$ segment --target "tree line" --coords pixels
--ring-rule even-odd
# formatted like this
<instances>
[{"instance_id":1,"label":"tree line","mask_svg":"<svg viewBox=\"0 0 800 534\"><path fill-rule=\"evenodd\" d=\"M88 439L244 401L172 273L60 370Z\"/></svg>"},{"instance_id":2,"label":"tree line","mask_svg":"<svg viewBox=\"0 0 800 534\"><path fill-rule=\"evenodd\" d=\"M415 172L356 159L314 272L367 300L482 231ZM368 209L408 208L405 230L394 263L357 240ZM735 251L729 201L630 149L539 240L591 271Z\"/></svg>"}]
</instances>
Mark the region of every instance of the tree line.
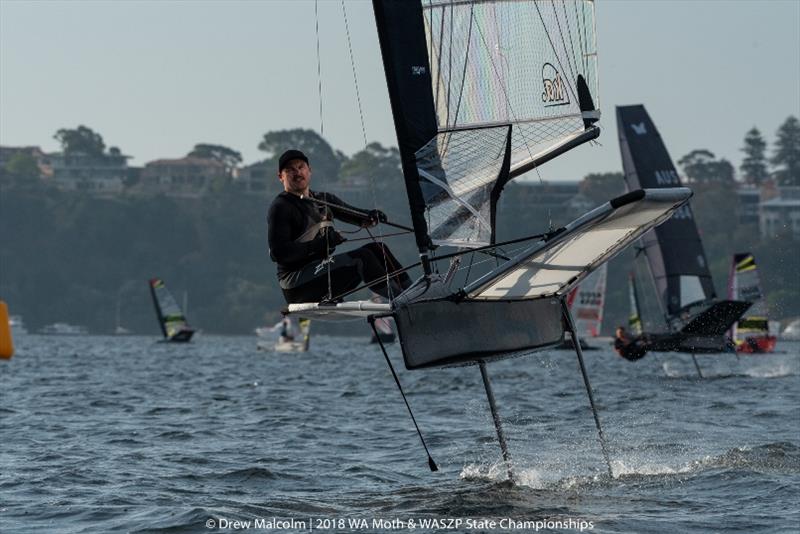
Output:
<instances>
[{"instance_id":1,"label":"tree line","mask_svg":"<svg viewBox=\"0 0 800 534\"><path fill-rule=\"evenodd\" d=\"M771 179L779 185L800 185L800 120L790 115L778 128L771 155L767 155L768 145L761 133L755 126L745 134L741 151L745 154L739 169L742 182L758 186ZM324 139L309 129L290 129L265 133L257 145L259 150L265 153L265 158L260 162L268 166L275 164L280 153L288 146L302 147L314 163L315 174L335 182L341 176L350 176L367 171L363 164L363 156L356 155L350 158L340 151L335 149ZM710 150L702 148L693 150L676 161L688 183L706 183L717 182L731 184L735 181L735 169L728 159L716 157ZM88 127L81 125L73 129L63 128L58 130L54 136L61 146L63 154L84 154L97 158L122 158L122 151L114 145L107 150L102 136ZM234 171L244 162L240 152L222 145L198 142L186 156L213 160L219 162L225 170L226 180L233 181ZM6 187L23 184L39 174L36 162L29 153L17 153L0 171L0 177L5 177ZM375 152L397 150L372 143L365 150Z\"/></svg>"},{"instance_id":2,"label":"tree line","mask_svg":"<svg viewBox=\"0 0 800 534\"><path fill-rule=\"evenodd\" d=\"M33 330L60 320L86 325L95 333L113 332L119 308L120 325L138 333L159 334L147 287L148 278L161 276L179 300L185 291L189 298L188 318L193 325L212 333L246 334L259 325L277 322L284 302L276 281L275 265L269 260L266 241L266 209L281 186L276 178L263 195L242 195L230 181L212 195L191 199L178 199L162 195L97 198L78 192L64 192L51 188L12 187L8 167L0 171L0 223L5 237L0 252L0 296L8 302L13 313L22 315ZM724 181L693 179L693 208L720 296L724 296L731 254L748 250L756 254L770 306L776 318L800 315L800 291L794 278L800 267L795 247L785 245L786 236L762 241L757 225L739 222L737 194ZM314 163L315 187L335 193L356 206L383 209L394 222L410 224L398 150L373 143L348 158L313 131L297 129L266 133L261 142L268 167L276 172L278 154L285 146L302 146ZM498 213L497 239L508 239L567 223L570 214L537 209L536 191L513 181L505 188ZM625 321L628 313L625 280L634 260L630 250L613 261L610 271L605 330ZM595 205L624 192L622 173L589 174L580 183L580 192ZM403 264L417 261L413 238L396 235L387 239ZM209 144L197 144L192 151L196 157L226 158L228 167L240 164L240 156ZM101 139L86 133L77 143L92 142L96 154L110 154ZM348 323L342 328L366 334L365 325ZM37 183L38 168L29 170L25 183ZM358 177L364 179L362 188L346 186Z\"/></svg>"},{"instance_id":3,"label":"tree line","mask_svg":"<svg viewBox=\"0 0 800 534\"><path fill-rule=\"evenodd\" d=\"M800 186L800 122L795 116L789 116L777 130L771 157L766 154L768 146L761 133L755 126L746 133L741 151L745 154L740 167L742 181L758 187L772 178L778 185L793 186ZM690 152L677 161L689 183L701 183L718 182L732 184L735 179L734 166L724 158L717 159L713 152L706 149L697 149Z\"/></svg>"}]
</instances>

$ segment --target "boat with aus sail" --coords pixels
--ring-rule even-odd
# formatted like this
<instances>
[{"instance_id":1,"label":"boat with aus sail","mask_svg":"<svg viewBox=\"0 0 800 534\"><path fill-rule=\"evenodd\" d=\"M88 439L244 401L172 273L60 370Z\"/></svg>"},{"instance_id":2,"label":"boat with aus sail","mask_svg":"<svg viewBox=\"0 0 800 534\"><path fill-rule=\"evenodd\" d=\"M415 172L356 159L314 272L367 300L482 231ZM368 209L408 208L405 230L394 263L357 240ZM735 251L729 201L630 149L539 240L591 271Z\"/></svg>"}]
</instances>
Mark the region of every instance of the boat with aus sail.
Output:
<instances>
[{"instance_id":1,"label":"boat with aus sail","mask_svg":"<svg viewBox=\"0 0 800 534\"><path fill-rule=\"evenodd\" d=\"M149 287L159 325L163 335L162 341L169 342L189 342L196 331L190 327L183 312L172 295L167 288L163 280L156 278L149 279Z\"/></svg>"},{"instance_id":2,"label":"boat with aus sail","mask_svg":"<svg viewBox=\"0 0 800 534\"><path fill-rule=\"evenodd\" d=\"M352 299L359 288L324 301L288 305L288 313L322 318L363 317L375 328L375 320L389 316L394 320L406 370L414 370L456 365L479 366L508 477L514 479L510 455L487 370L491 361L554 347L563 342L566 330L580 338L565 298L571 290L604 263L655 226L664 222L692 196L687 188L637 190L604 203L565 226L515 240L499 241L496 235L497 206L503 187L511 180L599 136L593 2L585 0L524 2L408 1L373 0L373 5L414 236L421 261L402 270L421 267L422 274L411 287L384 303ZM611 467L579 342L575 348L609 472ZM413 420L411 409L383 343L379 344ZM437 469L420 429L416 427L432 471ZM460 264L476 257L492 261Z\"/></svg>"},{"instance_id":3,"label":"boat with aus sail","mask_svg":"<svg viewBox=\"0 0 800 534\"><path fill-rule=\"evenodd\" d=\"M672 218L643 236L637 249L637 256L644 255L663 319L664 331L639 333L645 337L648 351L699 353L731 352L734 346L727 332L751 305L743 300L721 300L717 296L691 206L687 203L678 210ZM629 191L642 187L668 190L682 185L668 152L650 116L642 105L617 107L617 125L626 185ZM641 323L640 303L636 301L641 293L641 285L631 279L631 316Z\"/></svg>"}]
</instances>

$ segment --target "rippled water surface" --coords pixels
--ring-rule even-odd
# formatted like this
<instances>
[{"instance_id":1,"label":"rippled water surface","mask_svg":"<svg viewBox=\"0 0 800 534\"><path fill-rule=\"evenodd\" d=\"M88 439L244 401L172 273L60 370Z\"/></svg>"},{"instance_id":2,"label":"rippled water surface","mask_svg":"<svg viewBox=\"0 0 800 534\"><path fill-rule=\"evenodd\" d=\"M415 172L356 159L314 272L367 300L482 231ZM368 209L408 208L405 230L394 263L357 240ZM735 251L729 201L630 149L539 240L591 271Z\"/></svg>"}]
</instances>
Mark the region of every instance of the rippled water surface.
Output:
<instances>
[{"instance_id":1,"label":"rippled water surface","mask_svg":"<svg viewBox=\"0 0 800 534\"><path fill-rule=\"evenodd\" d=\"M421 521L439 520L439 531L459 520L457 531L533 530L536 521L551 521L550 527L591 526L594 532L797 532L800 524L800 343L778 343L779 354L763 356L699 355L705 379L699 379L689 355L649 355L639 363L625 362L606 349L584 354L610 451L614 477L607 473L576 359L572 352L552 351L488 365L508 438L517 484L508 484L479 372L476 367L410 372L403 368L398 346L389 351L439 470L433 474L383 356L366 339L315 337L309 353L292 355L256 351L254 338L205 336L187 345L160 344L147 337L52 337L30 335L18 338L15 358L0 363L0 532L199 532L235 530L234 521L250 521L250 531L279 531L267 521L295 521L293 530L365 531L409 531L409 520L422 532ZM497 522L467 525L466 519Z\"/></svg>"}]
</instances>

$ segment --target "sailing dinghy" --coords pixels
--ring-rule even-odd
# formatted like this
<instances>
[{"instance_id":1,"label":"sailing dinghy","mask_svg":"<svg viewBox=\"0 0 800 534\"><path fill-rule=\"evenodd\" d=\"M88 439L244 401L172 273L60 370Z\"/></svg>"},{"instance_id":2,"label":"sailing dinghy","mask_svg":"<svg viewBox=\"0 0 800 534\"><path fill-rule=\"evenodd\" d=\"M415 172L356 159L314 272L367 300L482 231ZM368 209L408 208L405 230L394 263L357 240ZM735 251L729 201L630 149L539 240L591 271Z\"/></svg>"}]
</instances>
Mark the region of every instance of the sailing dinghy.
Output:
<instances>
[{"instance_id":1,"label":"sailing dinghy","mask_svg":"<svg viewBox=\"0 0 800 534\"><path fill-rule=\"evenodd\" d=\"M311 320L299 317L296 328L291 318L287 318L289 324L285 324L283 320L271 328L265 327L257 328L256 332L259 339L257 343L257 350L270 352L283 353L291 353L308 352L310 345L310 330ZM280 331L277 341L273 340L276 331Z\"/></svg>"},{"instance_id":2,"label":"sailing dinghy","mask_svg":"<svg viewBox=\"0 0 800 534\"><path fill-rule=\"evenodd\" d=\"M690 205L686 203L669 221L643 236L638 250L645 255L667 331L646 334L648 351L702 353L729 352L734 347L727 334L734 324L751 305L743 300L721 300L717 296L702 243ZM642 105L617 107L617 125L626 184L629 190L645 187L657 190L667 190L681 186L681 182L664 143L648 113ZM639 317L638 306L632 297L632 315Z\"/></svg>"},{"instance_id":3,"label":"sailing dinghy","mask_svg":"<svg viewBox=\"0 0 800 534\"><path fill-rule=\"evenodd\" d=\"M375 318L374 325L375 328L371 337L370 343L378 343L379 341L383 343L394 343L396 338L390 318L386 317ZM383 298L375 294L372 299L373 302L386 302Z\"/></svg>"},{"instance_id":4,"label":"sailing dinghy","mask_svg":"<svg viewBox=\"0 0 800 534\"><path fill-rule=\"evenodd\" d=\"M577 330L581 337L580 341L584 350L598 350L597 347L586 344L586 339L599 337L601 331L606 291L607 271L608 263L603 263L600 267L585 278L583 282L573 289L567 296L567 304L575 320ZM559 348L566 349L573 349L572 339L566 339L564 344Z\"/></svg>"},{"instance_id":5,"label":"sailing dinghy","mask_svg":"<svg viewBox=\"0 0 800 534\"><path fill-rule=\"evenodd\" d=\"M770 332L770 323L767 312L767 305L761 288L760 279L755 259L752 253L738 253L733 256L729 280L729 298L752 302L752 306L748 309L746 316L741 317L733 326L732 338L736 346L736 351L743 353L769 353L774 351L777 339L776 335Z\"/></svg>"},{"instance_id":6,"label":"sailing dinghy","mask_svg":"<svg viewBox=\"0 0 800 534\"><path fill-rule=\"evenodd\" d=\"M195 332L189 325L183 312L172 295L166 287L165 283L160 278L152 278L149 282L149 286L158 321L164 338L163 341L174 342L189 342Z\"/></svg>"},{"instance_id":7,"label":"sailing dinghy","mask_svg":"<svg viewBox=\"0 0 800 534\"><path fill-rule=\"evenodd\" d=\"M568 330L576 341L580 337L565 299L572 289L597 268L654 227L664 222L692 196L689 188L637 190L611 200L557 230L500 243L495 236L498 202L505 183L599 136L593 1L582 0L522 2L494 1L408 1L374 0L373 4L415 241L423 274L412 286L386 303L351 299L358 289L322 301L288 305L288 312L302 316L323 318L364 317L373 327L377 318L390 317L394 320L405 366L410 370L455 365L479 365L509 478L513 480L510 455L486 367L488 362L558 346ZM609 471L610 463L578 342L575 347ZM402 387L384 347L380 346L402 395ZM431 470L437 468L417 427ZM443 254L442 247L452 247L456 251Z\"/></svg>"}]
</instances>

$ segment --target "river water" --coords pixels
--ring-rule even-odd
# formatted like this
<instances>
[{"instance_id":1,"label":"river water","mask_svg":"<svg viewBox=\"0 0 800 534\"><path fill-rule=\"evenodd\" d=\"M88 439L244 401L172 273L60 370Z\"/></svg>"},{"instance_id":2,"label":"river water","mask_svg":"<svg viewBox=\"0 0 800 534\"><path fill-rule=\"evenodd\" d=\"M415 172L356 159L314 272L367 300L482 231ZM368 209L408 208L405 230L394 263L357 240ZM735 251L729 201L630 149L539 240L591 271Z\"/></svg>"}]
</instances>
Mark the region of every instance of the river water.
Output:
<instances>
[{"instance_id":1,"label":"river water","mask_svg":"<svg viewBox=\"0 0 800 534\"><path fill-rule=\"evenodd\" d=\"M566 351L548 351L487 366L509 442L516 484L509 484L477 367L406 372L397 345L388 349L439 471L433 474L383 356L362 338L314 337L309 353L285 354L257 351L255 338L201 336L187 345L161 344L146 336L19 336L15 358L0 362L0 532L285 532L319 530L331 532L523 531L600 532L797 532L800 525L800 343L778 343L778 354L763 356L705 355L697 357L705 378L699 379L690 356L674 354L649 355L637 364L624 361L606 347L584 354L610 453L613 477L608 475L575 355Z\"/></svg>"}]
</instances>

